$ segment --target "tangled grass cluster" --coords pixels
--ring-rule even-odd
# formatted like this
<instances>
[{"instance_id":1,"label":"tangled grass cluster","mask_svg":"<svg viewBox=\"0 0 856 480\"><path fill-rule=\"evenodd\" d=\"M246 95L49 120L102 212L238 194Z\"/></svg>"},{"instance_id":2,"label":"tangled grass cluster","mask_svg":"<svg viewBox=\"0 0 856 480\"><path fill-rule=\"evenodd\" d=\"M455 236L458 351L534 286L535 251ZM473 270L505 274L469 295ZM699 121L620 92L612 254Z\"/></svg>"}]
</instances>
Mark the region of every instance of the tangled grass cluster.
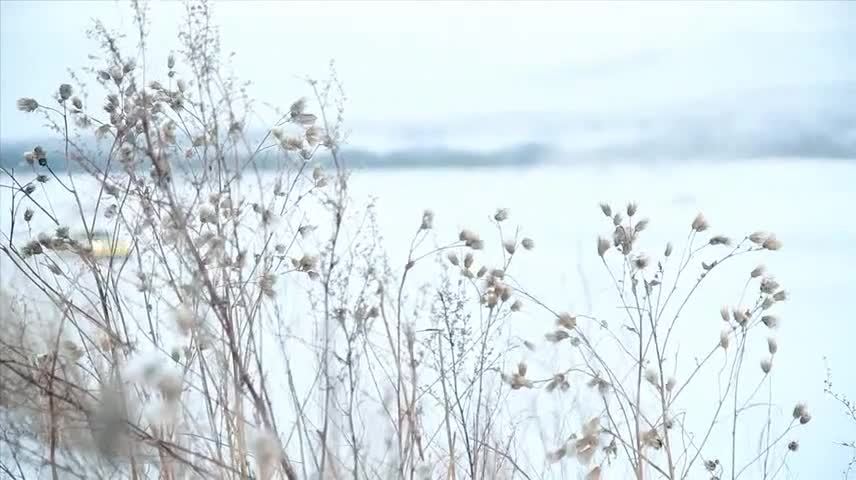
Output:
<instances>
[{"instance_id":1,"label":"tangled grass cluster","mask_svg":"<svg viewBox=\"0 0 856 480\"><path fill-rule=\"evenodd\" d=\"M318 478L480 478L542 478L576 471L589 480L604 478L737 478L751 471L774 479L798 448L797 433L812 417L806 405L795 406L792 419L775 428L770 398L759 451L742 450L737 425L775 373L777 305L788 297L781 285L761 266L751 271L737 297L720 311L721 330L690 365L680 351L684 310L707 279L736 256L770 254L783 246L774 235L758 231L738 239L709 234L711 227L701 214L689 223L686 243L665 245L660 256L641 251L638 241L650 225L633 202L620 211L602 203L608 229L591 251L601 259L622 314L555 311L518 283L513 270L537 244L510 225L511 211L500 208L487 217L496 234L482 236L474 229L462 229L456 239L437 238L435 213L426 210L416 222L406 259L390 259L384 250L372 205L355 205L348 193L348 172L341 148L344 97L337 80L306 83L312 96L295 101L256 139L247 128L256 112L241 83L227 74L207 2L188 2L180 49L166 57L166 78L154 81L145 66L155 57L147 40L146 6L132 2L139 43L131 55L124 54L118 37L98 22L91 33L101 47L87 83L75 76L48 100L23 98L16 105L22 112L41 116L63 142L58 153L39 146L24 154L23 168L3 171L11 212L0 249L23 289L3 295L0 349L0 471L12 478ZM516 418L512 405L521 399L574 394L585 400L563 404L579 428L560 428L540 436L544 446L534 455L525 419ZM509 334L509 324L524 312L551 322L543 337L521 338ZM694 388L710 391L710 404L690 409L681 400ZM127 241L129 254L100 256L92 246L101 234L111 253ZM764 344L765 356L753 358L754 344ZM275 167L262 175L260 165Z\"/></svg>"}]
</instances>

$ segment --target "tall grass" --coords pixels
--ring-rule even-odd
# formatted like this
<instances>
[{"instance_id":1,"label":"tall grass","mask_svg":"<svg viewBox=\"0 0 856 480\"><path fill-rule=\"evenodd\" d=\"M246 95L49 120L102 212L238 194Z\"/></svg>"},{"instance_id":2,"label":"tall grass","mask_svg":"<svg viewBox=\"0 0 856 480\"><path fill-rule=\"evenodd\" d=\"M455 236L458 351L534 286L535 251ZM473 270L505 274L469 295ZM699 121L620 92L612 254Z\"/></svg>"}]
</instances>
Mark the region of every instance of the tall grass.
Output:
<instances>
[{"instance_id":1,"label":"tall grass","mask_svg":"<svg viewBox=\"0 0 856 480\"><path fill-rule=\"evenodd\" d=\"M349 194L347 159L342 153L345 93L333 72L327 81L307 81L305 96L278 113L261 136L248 127L260 114L224 60L208 3L188 2L177 51L166 56L148 42L146 5L132 2L137 46L126 51L121 38L98 22L90 33L99 46L94 65L46 98L22 98L17 107L42 118L64 146L56 153L37 146L24 155L23 168L3 171L9 230L0 233L6 263L22 282L3 294L0 351L0 471L11 478L384 478L648 478L776 478L798 448L796 436L812 415L799 403L782 422L770 392L778 352L776 307L788 294L761 266L738 279L725 307L709 307L722 329L697 352L687 338L699 332L684 312L711 276L736 257L768 255L782 247L774 235L760 231L733 238L713 234L703 215L687 222L687 238L655 255L641 251L639 240L649 225L633 202L620 210L601 204L607 231L590 250L601 259L620 312L564 312L550 307L515 279L515 269L536 246L501 208L489 214L490 236L468 229L447 240L436 233L431 210L414 219L406 259L387 256L372 204L358 205ZM519 338L508 327L523 312L550 320L551 330ZM520 419L518 406L542 397L560 397L561 419L534 412ZM128 255L105 255L94 246L100 232L107 232L108 254L128 242ZM756 432L739 428L751 409L765 411ZM152 61L166 60L166 78L152 78ZM707 403L681 401L693 391L706 391ZM54 168L75 164L85 175ZM277 166L273 172L259 170L260 163ZM746 450L746 435L758 447Z\"/></svg>"}]
</instances>

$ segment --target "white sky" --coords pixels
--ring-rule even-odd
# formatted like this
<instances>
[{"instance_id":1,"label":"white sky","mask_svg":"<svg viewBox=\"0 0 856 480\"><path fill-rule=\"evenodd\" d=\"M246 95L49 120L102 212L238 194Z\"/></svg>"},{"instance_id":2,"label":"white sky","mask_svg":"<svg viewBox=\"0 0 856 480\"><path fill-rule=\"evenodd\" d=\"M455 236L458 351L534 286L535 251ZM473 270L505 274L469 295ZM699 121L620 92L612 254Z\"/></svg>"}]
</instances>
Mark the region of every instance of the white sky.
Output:
<instances>
[{"instance_id":1,"label":"white sky","mask_svg":"<svg viewBox=\"0 0 856 480\"><path fill-rule=\"evenodd\" d=\"M796 85L817 88L826 84L856 83L852 50L856 44L856 3L741 2L616 4L569 2L486 3L322 2L318 3L222 1L214 4L215 19L221 26L225 51L236 51L235 66L240 77L254 82L252 93L261 100L285 106L306 91L298 76L324 77L329 60L334 59L349 98L348 117L358 123L382 125L392 122L447 119L462 114L489 114L514 111L541 112L618 112L667 109L690 101L729 93ZM45 99L67 78L66 68L84 66L95 45L84 36L94 17L131 35L132 27L129 4L110 0L46 2L0 0L0 137L6 140L39 135L39 122L15 110L14 100L24 95ZM163 60L174 45L183 7L177 2L151 2L153 58Z\"/></svg>"}]
</instances>

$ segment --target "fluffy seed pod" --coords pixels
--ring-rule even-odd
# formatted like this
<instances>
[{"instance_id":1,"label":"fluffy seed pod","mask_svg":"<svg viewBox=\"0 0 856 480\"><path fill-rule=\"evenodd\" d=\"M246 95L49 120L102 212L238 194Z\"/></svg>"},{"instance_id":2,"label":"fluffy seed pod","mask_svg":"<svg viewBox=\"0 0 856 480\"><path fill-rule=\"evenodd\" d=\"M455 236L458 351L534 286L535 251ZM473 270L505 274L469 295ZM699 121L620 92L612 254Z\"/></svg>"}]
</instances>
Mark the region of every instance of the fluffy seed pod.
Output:
<instances>
[{"instance_id":1,"label":"fluffy seed pod","mask_svg":"<svg viewBox=\"0 0 856 480\"><path fill-rule=\"evenodd\" d=\"M610 247L610 242L602 237L598 237L597 242L597 249L599 257L603 257Z\"/></svg>"},{"instance_id":2,"label":"fluffy seed pod","mask_svg":"<svg viewBox=\"0 0 856 480\"><path fill-rule=\"evenodd\" d=\"M526 250L532 250L535 246L534 240L531 240L533 239L527 237L522 239L521 244Z\"/></svg>"},{"instance_id":3,"label":"fluffy seed pod","mask_svg":"<svg viewBox=\"0 0 856 480\"><path fill-rule=\"evenodd\" d=\"M761 370L762 370L764 374L768 374L771 370L772 366L772 361L769 359L763 359L760 363Z\"/></svg>"},{"instance_id":4,"label":"fluffy seed pod","mask_svg":"<svg viewBox=\"0 0 856 480\"><path fill-rule=\"evenodd\" d=\"M691 226L694 231L698 232L702 232L708 229L709 225L703 214L699 213L692 222Z\"/></svg>"},{"instance_id":5,"label":"fluffy seed pod","mask_svg":"<svg viewBox=\"0 0 856 480\"><path fill-rule=\"evenodd\" d=\"M600 203L599 205L601 210L606 217L612 217L612 211L610 206L606 203Z\"/></svg>"}]
</instances>

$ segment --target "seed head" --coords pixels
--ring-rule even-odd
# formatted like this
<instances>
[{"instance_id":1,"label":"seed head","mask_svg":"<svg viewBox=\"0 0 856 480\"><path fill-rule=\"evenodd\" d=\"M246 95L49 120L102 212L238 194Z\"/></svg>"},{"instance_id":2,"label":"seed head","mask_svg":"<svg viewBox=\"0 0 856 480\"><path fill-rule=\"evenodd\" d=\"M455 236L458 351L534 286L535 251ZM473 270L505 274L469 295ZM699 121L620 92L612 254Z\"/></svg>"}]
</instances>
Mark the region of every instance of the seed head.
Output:
<instances>
[{"instance_id":1,"label":"seed head","mask_svg":"<svg viewBox=\"0 0 856 480\"><path fill-rule=\"evenodd\" d=\"M576 317L567 312L561 312L557 317L556 324L569 330L573 330L576 326Z\"/></svg>"},{"instance_id":2,"label":"seed head","mask_svg":"<svg viewBox=\"0 0 856 480\"><path fill-rule=\"evenodd\" d=\"M497 209L496 213L494 214L494 218L497 222L501 222L508 219L510 214L509 210L506 208L499 208L501 209Z\"/></svg>"},{"instance_id":3,"label":"seed head","mask_svg":"<svg viewBox=\"0 0 856 480\"><path fill-rule=\"evenodd\" d=\"M807 414L808 414L807 406L803 403L797 403L794 408L792 413L793 419L797 419Z\"/></svg>"},{"instance_id":4,"label":"seed head","mask_svg":"<svg viewBox=\"0 0 856 480\"><path fill-rule=\"evenodd\" d=\"M769 236L769 233L762 231L756 231L749 235L749 240L753 243L760 245L764 243Z\"/></svg>"},{"instance_id":5,"label":"seed head","mask_svg":"<svg viewBox=\"0 0 856 480\"><path fill-rule=\"evenodd\" d=\"M513 255L515 253L516 247L514 240L510 239L509 239L502 243L505 249L508 253Z\"/></svg>"},{"instance_id":6,"label":"seed head","mask_svg":"<svg viewBox=\"0 0 856 480\"><path fill-rule=\"evenodd\" d=\"M34 98L25 97L17 100L16 107L17 105L18 110L25 112L33 112L39 108L39 104Z\"/></svg>"},{"instance_id":7,"label":"seed head","mask_svg":"<svg viewBox=\"0 0 856 480\"><path fill-rule=\"evenodd\" d=\"M761 280L760 287L760 291L763 293L770 294L775 292L781 285L771 277L766 277Z\"/></svg>"},{"instance_id":8,"label":"seed head","mask_svg":"<svg viewBox=\"0 0 856 480\"><path fill-rule=\"evenodd\" d=\"M756 268L751 271L750 275L753 279L759 277L765 273L766 269L764 265L758 265Z\"/></svg>"},{"instance_id":9,"label":"seed head","mask_svg":"<svg viewBox=\"0 0 856 480\"><path fill-rule=\"evenodd\" d=\"M530 238L527 237L522 239L521 244L526 250L530 250L534 249L535 245L534 241Z\"/></svg>"},{"instance_id":10,"label":"seed head","mask_svg":"<svg viewBox=\"0 0 856 480\"><path fill-rule=\"evenodd\" d=\"M72 98L72 104L76 109L81 110L83 109L83 105L82 101L78 96L77 98L76 96Z\"/></svg>"},{"instance_id":11,"label":"seed head","mask_svg":"<svg viewBox=\"0 0 856 480\"><path fill-rule=\"evenodd\" d=\"M623 219L622 215L620 213L616 213L613 218L613 224L616 226L620 225L622 223Z\"/></svg>"},{"instance_id":12,"label":"seed head","mask_svg":"<svg viewBox=\"0 0 856 480\"><path fill-rule=\"evenodd\" d=\"M634 202L632 202L627 204L626 211L626 212L629 218L630 217L634 216L637 211L638 205Z\"/></svg>"},{"instance_id":13,"label":"seed head","mask_svg":"<svg viewBox=\"0 0 856 480\"><path fill-rule=\"evenodd\" d=\"M709 241L710 246L711 245L723 245L727 246L731 245L731 241L728 237L721 235L717 235L712 237Z\"/></svg>"},{"instance_id":14,"label":"seed head","mask_svg":"<svg viewBox=\"0 0 856 480\"><path fill-rule=\"evenodd\" d=\"M634 231L637 233L644 231L649 223L649 219L645 218L644 218L640 220L639 220L634 227Z\"/></svg>"},{"instance_id":15,"label":"seed head","mask_svg":"<svg viewBox=\"0 0 856 480\"><path fill-rule=\"evenodd\" d=\"M447 258L450 263L455 266L459 266L459 259L456 253L451 251L447 253Z\"/></svg>"},{"instance_id":16,"label":"seed head","mask_svg":"<svg viewBox=\"0 0 856 480\"><path fill-rule=\"evenodd\" d=\"M800 424L804 425L810 422L812 417L810 413L806 412L805 414L800 417Z\"/></svg>"},{"instance_id":17,"label":"seed head","mask_svg":"<svg viewBox=\"0 0 856 480\"><path fill-rule=\"evenodd\" d=\"M731 317L730 316L730 310L728 306L723 306L720 311L721 316L724 321L729 322Z\"/></svg>"},{"instance_id":18,"label":"seed head","mask_svg":"<svg viewBox=\"0 0 856 480\"><path fill-rule=\"evenodd\" d=\"M423 230L428 230L433 228L434 214L432 210L426 209L423 213L421 227L419 227Z\"/></svg>"},{"instance_id":19,"label":"seed head","mask_svg":"<svg viewBox=\"0 0 856 480\"><path fill-rule=\"evenodd\" d=\"M464 258L464 266L467 270L471 267L474 262L474 257L472 253L468 251Z\"/></svg>"},{"instance_id":20,"label":"seed head","mask_svg":"<svg viewBox=\"0 0 856 480\"><path fill-rule=\"evenodd\" d=\"M72 94L73 90L71 85L67 84L61 84L59 88L59 97L63 102L70 98Z\"/></svg>"},{"instance_id":21,"label":"seed head","mask_svg":"<svg viewBox=\"0 0 856 480\"><path fill-rule=\"evenodd\" d=\"M766 310L768 309L774 305L775 301L772 297L769 296L765 297L761 305L762 310Z\"/></svg>"},{"instance_id":22,"label":"seed head","mask_svg":"<svg viewBox=\"0 0 856 480\"><path fill-rule=\"evenodd\" d=\"M773 295L772 299L778 302L779 301L783 301L787 300L788 296L787 292L784 290L780 290Z\"/></svg>"},{"instance_id":23,"label":"seed head","mask_svg":"<svg viewBox=\"0 0 856 480\"><path fill-rule=\"evenodd\" d=\"M484 276L487 272L487 267L485 266L483 266L477 271L476 276L478 278L480 278Z\"/></svg>"},{"instance_id":24,"label":"seed head","mask_svg":"<svg viewBox=\"0 0 856 480\"><path fill-rule=\"evenodd\" d=\"M36 189L36 186L31 183L24 185L23 190L25 194L29 195L33 193Z\"/></svg>"},{"instance_id":25,"label":"seed head","mask_svg":"<svg viewBox=\"0 0 856 480\"><path fill-rule=\"evenodd\" d=\"M709 225L702 213L699 213L695 218L692 223L692 229L697 232L702 232L708 229Z\"/></svg>"},{"instance_id":26,"label":"seed head","mask_svg":"<svg viewBox=\"0 0 856 480\"><path fill-rule=\"evenodd\" d=\"M767 341L768 345L768 350L771 355L775 355L777 353L778 347L776 339L773 337L768 337Z\"/></svg>"},{"instance_id":27,"label":"seed head","mask_svg":"<svg viewBox=\"0 0 856 480\"><path fill-rule=\"evenodd\" d=\"M772 251L776 251L782 248L782 242L777 239L775 235L771 235L763 242L762 247L765 249Z\"/></svg>"},{"instance_id":28,"label":"seed head","mask_svg":"<svg viewBox=\"0 0 856 480\"><path fill-rule=\"evenodd\" d=\"M721 348L726 349L728 348L730 340L730 332L727 330L723 330L720 335L720 339L719 344Z\"/></svg>"},{"instance_id":29,"label":"seed head","mask_svg":"<svg viewBox=\"0 0 856 480\"><path fill-rule=\"evenodd\" d=\"M175 66L175 58L173 53L171 52L168 57L167 62L168 69L172 70Z\"/></svg>"},{"instance_id":30,"label":"seed head","mask_svg":"<svg viewBox=\"0 0 856 480\"><path fill-rule=\"evenodd\" d=\"M788 442L788 450L792 452L796 452L799 448L799 443L795 440Z\"/></svg>"},{"instance_id":31,"label":"seed head","mask_svg":"<svg viewBox=\"0 0 856 480\"><path fill-rule=\"evenodd\" d=\"M645 379L651 384L656 386L658 383L659 378L658 374L656 370L652 368L648 368L645 372Z\"/></svg>"},{"instance_id":32,"label":"seed head","mask_svg":"<svg viewBox=\"0 0 856 480\"><path fill-rule=\"evenodd\" d=\"M673 249L673 246L671 242L668 242L666 245L665 249L664 254L665 257L669 257L672 253Z\"/></svg>"},{"instance_id":33,"label":"seed head","mask_svg":"<svg viewBox=\"0 0 856 480\"><path fill-rule=\"evenodd\" d=\"M635 267L640 270L644 270L649 265L650 261L649 256L641 254L636 257L633 261Z\"/></svg>"},{"instance_id":34,"label":"seed head","mask_svg":"<svg viewBox=\"0 0 856 480\"><path fill-rule=\"evenodd\" d=\"M762 370L764 374L768 374L770 371L772 367L772 363L771 359L764 358L760 363L761 370Z\"/></svg>"},{"instance_id":35,"label":"seed head","mask_svg":"<svg viewBox=\"0 0 856 480\"><path fill-rule=\"evenodd\" d=\"M773 315L766 315L761 318L762 323L767 327L773 329L771 328L776 328L778 324L778 317L777 317Z\"/></svg>"},{"instance_id":36,"label":"seed head","mask_svg":"<svg viewBox=\"0 0 856 480\"><path fill-rule=\"evenodd\" d=\"M597 249L599 257L603 257L605 253L609 250L610 246L610 242L606 239L602 237L598 237L597 244Z\"/></svg>"},{"instance_id":37,"label":"seed head","mask_svg":"<svg viewBox=\"0 0 856 480\"><path fill-rule=\"evenodd\" d=\"M510 307L511 311L515 312L519 312L522 308L522 302L518 299L516 299L512 304Z\"/></svg>"},{"instance_id":38,"label":"seed head","mask_svg":"<svg viewBox=\"0 0 856 480\"><path fill-rule=\"evenodd\" d=\"M673 377L669 377L665 385L666 390L670 392L673 390L676 384L676 379Z\"/></svg>"},{"instance_id":39,"label":"seed head","mask_svg":"<svg viewBox=\"0 0 856 480\"><path fill-rule=\"evenodd\" d=\"M612 217L612 211L610 206L606 203L600 203L599 205L601 210L606 217Z\"/></svg>"}]
</instances>

